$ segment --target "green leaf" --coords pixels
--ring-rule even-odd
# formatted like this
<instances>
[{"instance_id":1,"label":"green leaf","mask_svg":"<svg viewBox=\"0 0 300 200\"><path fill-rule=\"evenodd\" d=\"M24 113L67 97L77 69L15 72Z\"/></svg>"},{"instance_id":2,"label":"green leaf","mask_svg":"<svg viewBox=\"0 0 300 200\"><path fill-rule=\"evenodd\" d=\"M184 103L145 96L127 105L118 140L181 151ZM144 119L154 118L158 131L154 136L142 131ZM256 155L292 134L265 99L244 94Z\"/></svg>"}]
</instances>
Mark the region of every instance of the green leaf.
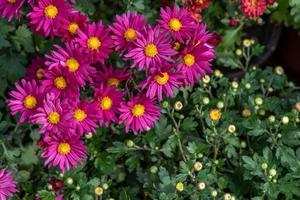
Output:
<instances>
[{"instance_id":1,"label":"green leaf","mask_svg":"<svg viewBox=\"0 0 300 200\"><path fill-rule=\"evenodd\" d=\"M55 198L51 193L51 192L43 190L42 191L38 191L38 196L43 200L55 200Z\"/></svg>"},{"instance_id":2,"label":"green leaf","mask_svg":"<svg viewBox=\"0 0 300 200\"><path fill-rule=\"evenodd\" d=\"M173 152L175 151L177 144L177 136L173 135L169 136L168 140L165 142L161 149L161 150L166 156L170 158L173 157Z\"/></svg>"},{"instance_id":3,"label":"green leaf","mask_svg":"<svg viewBox=\"0 0 300 200\"><path fill-rule=\"evenodd\" d=\"M13 42L14 40L15 45L19 52L20 51L23 46L23 50L27 52L32 53L34 52L34 47L32 38L32 34L29 30L26 25L21 25L17 30L14 37L13 35L12 38Z\"/></svg>"},{"instance_id":4,"label":"green leaf","mask_svg":"<svg viewBox=\"0 0 300 200\"><path fill-rule=\"evenodd\" d=\"M198 125L198 124L195 120L194 122L194 118L192 117L188 117L184 119L181 125L181 129L186 133L194 131Z\"/></svg>"}]
</instances>

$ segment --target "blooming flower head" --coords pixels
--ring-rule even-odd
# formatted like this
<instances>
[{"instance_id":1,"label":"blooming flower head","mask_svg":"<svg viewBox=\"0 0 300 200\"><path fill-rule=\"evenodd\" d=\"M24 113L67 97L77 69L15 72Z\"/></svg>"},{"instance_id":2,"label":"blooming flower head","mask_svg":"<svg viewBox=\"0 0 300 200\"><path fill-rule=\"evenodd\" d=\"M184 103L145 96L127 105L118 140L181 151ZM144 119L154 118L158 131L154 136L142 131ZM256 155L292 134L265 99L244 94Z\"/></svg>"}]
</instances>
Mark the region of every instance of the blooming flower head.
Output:
<instances>
[{"instance_id":1,"label":"blooming flower head","mask_svg":"<svg viewBox=\"0 0 300 200\"><path fill-rule=\"evenodd\" d=\"M104 27L104 26L101 20L97 24L95 23L90 24L86 26L83 30L78 30L78 37L74 39L81 45L81 50L86 53L87 53L90 58L95 62L98 61L103 64L104 64L105 59L107 59L112 51L111 49L112 43L112 41L109 34L110 34L110 30L109 29Z\"/></svg>"},{"instance_id":2,"label":"blooming flower head","mask_svg":"<svg viewBox=\"0 0 300 200\"><path fill-rule=\"evenodd\" d=\"M64 24L63 25L59 31L59 35L60 35L63 41L73 39L77 36L77 33L79 29L84 29L84 27L88 20L87 16L84 15L79 12L72 12L67 18L67 22Z\"/></svg>"},{"instance_id":3,"label":"blooming flower head","mask_svg":"<svg viewBox=\"0 0 300 200\"><path fill-rule=\"evenodd\" d=\"M221 118L222 114L220 110L218 109L213 109L209 112L209 116L212 121L219 121Z\"/></svg>"},{"instance_id":4,"label":"blooming flower head","mask_svg":"<svg viewBox=\"0 0 300 200\"><path fill-rule=\"evenodd\" d=\"M134 134L136 134L140 132L148 130L152 127L153 127L155 122L159 119L160 115L160 109L156 104L155 106L155 101L156 100L147 98L145 95L138 95L134 97L128 102L125 102L121 103L120 112L120 123L124 123L125 125L125 132L129 132L130 128L132 130Z\"/></svg>"},{"instance_id":5,"label":"blooming flower head","mask_svg":"<svg viewBox=\"0 0 300 200\"><path fill-rule=\"evenodd\" d=\"M133 60L133 65L137 66L139 70L143 69L145 66L147 70L151 67L160 67L161 63L166 61L170 62L174 61L169 57L178 53L173 49L170 41L167 36L160 31L159 25L154 28L150 27L146 30L144 30L144 34L138 33L138 38L135 43L135 47L126 54L125 58Z\"/></svg>"},{"instance_id":6,"label":"blooming flower head","mask_svg":"<svg viewBox=\"0 0 300 200\"><path fill-rule=\"evenodd\" d=\"M116 115L118 112L119 107L124 95L124 93L116 90L116 87L112 86L106 86L102 84L101 84L99 88L95 88L95 101L97 104L98 114L98 118L100 125L104 124L108 126L110 122L117 122L117 118Z\"/></svg>"},{"instance_id":7,"label":"blooming flower head","mask_svg":"<svg viewBox=\"0 0 300 200\"><path fill-rule=\"evenodd\" d=\"M59 179L53 178L50 180L51 187L52 185L52 191L57 192L61 191L62 189L63 191L64 185L64 181Z\"/></svg>"},{"instance_id":8,"label":"blooming flower head","mask_svg":"<svg viewBox=\"0 0 300 200\"><path fill-rule=\"evenodd\" d=\"M59 167L62 172L69 171L72 167L75 168L77 167L78 163L81 164L83 159L87 157L87 152L86 147L79 137L71 136L67 134L66 134L62 137L57 135L53 135L47 146L43 151L41 155L41 157L46 159L45 164L46 166L51 167Z\"/></svg>"},{"instance_id":9,"label":"blooming flower head","mask_svg":"<svg viewBox=\"0 0 300 200\"><path fill-rule=\"evenodd\" d=\"M0 16L3 17L8 17L8 18L9 23L15 16L20 17L20 9L24 2L24 0L0 0Z\"/></svg>"},{"instance_id":10,"label":"blooming flower head","mask_svg":"<svg viewBox=\"0 0 300 200\"><path fill-rule=\"evenodd\" d=\"M8 196L9 197L13 197L13 194L18 191L16 188L16 182L14 181L10 172L6 172L4 169L0 169L0 199L2 200L6 200Z\"/></svg>"},{"instance_id":11,"label":"blooming flower head","mask_svg":"<svg viewBox=\"0 0 300 200\"><path fill-rule=\"evenodd\" d=\"M182 79L182 74L181 76L178 72L174 72L171 68L172 67L164 67L160 69L154 68L153 68L151 76L147 76L149 77L139 85L143 89L147 89L146 96L150 98L152 98L157 97L160 102L163 98L163 94L164 94L168 97L173 97L175 88L179 88L181 84L180 80Z\"/></svg>"},{"instance_id":12,"label":"blooming flower head","mask_svg":"<svg viewBox=\"0 0 300 200\"><path fill-rule=\"evenodd\" d=\"M73 98L77 98L79 95L79 89L78 84L73 84L78 82L77 81L73 79L68 70L69 69L63 68L53 68L50 70L45 71L44 75L45 77L41 82L42 87L43 87L45 92L47 93L51 92L55 94L56 96Z\"/></svg>"},{"instance_id":13,"label":"blooming flower head","mask_svg":"<svg viewBox=\"0 0 300 200\"><path fill-rule=\"evenodd\" d=\"M75 130L76 135L77 134L82 135L85 133L91 132L95 132L95 129L98 127L96 123L97 115L97 104L88 102L87 100L80 101L82 102L76 101L78 102L73 103L71 110L72 116L72 126Z\"/></svg>"},{"instance_id":14,"label":"blooming flower head","mask_svg":"<svg viewBox=\"0 0 300 200\"><path fill-rule=\"evenodd\" d=\"M117 51L121 51L122 52L128 50L130 50L133 46L133 42L137 40L138 36L137 32L142 31L144 27L145 27L147 23L143 16L137 14L137 12L132 12L128 11L128 12L124 14L121 16L116 16L116 20L110 28L111 29L113 33L112 37L114 46Z\"/></svg>"},{"instance_id":15,"label":"blooming flower head","mask_svg":"<svg viewBox=\"0 0 300 200\"><path fill-rule=\"evenodd\" d=\"M119 87L122 81L126 80L132 75L131 72L127 72L127 67L115 68L111 67L113 66L108 67L103 65L100 69L98 73L96 80L95 78L96 83L96 87L100 87L101 83L102 84L109 86L112 86Z\"/></svg>"},{"instance_id":16,"label":"blooming flower head","mask_svg":"<svg viewBox=\"0 0 300 200\"><path fill-rule=\"evenodd\" d=\"M250 19L252 19L260 16L263 15L267 7L266 2L266 0L241 0L240 6L241 10L245 16L249 18Z\"/></svg>"},{"instance_id":17,"label":"blooming flower head","mask_svg":"<svg viewBox=\"0 0 300 200\"><path fill-rule=\"evenodd\" d=\"M16 90L10 92L11 99L7 99L7 103L10 108L13 115L20 114L21 114L21 116L19 120L19 123L21 123L28 119L31 116L37 112L37 108L42 104L42 98L41 89L39 88L34 80L30 81L26 81L22 78L20 85L18 82L16 85Z\"/></svg>"},{"instance_id":18,"label":"blooming flower head","mask_svg":"<svg viewBox=\"0 0 300 200\"><path fill-rule=\"evenodd\" d=\"M44 78L44 72L47 67L45 64L45 58L41 56L38 56L32 61L28 69L27 68L26 77L27 78L30 80L34 79L35 80L36 80L38 84L40 80Z\"/></svg>"},{"instance_id":19,"label":"blooming flower head","mask_svg":"<svg viewBox=\"0 0 300 200\"><path fill-rule=\"evenodd\" d=\"M55 45L55 46L57 50L53 50L50 55L46 56L48 59L48 61L46 61L47 66L49 66L49 70L52 70L54 68L60 68L62 67L66 69L62 71L67 71L67 76L71 79L76 82L81 86L85 86L85 81L89 81L92 82L92 78L96 73L96 69L90 65L88 58L78 51L79 45L74 43L75 42L69 42L65 44L65 48L59 47L61 46Z\"/></svg>"},{"instance_id":20,"label":"blooming flower head","mask_svg":"<svg viewBox=\"0 0 300 200\"><path fill-rule=\"evenodd\" d=\"M163 29L167 30L172 36L175 39L182 43L185 41L183 40L189 39L191 35L191 33L193 29L194 22L189 12L184 8L179 8L176 4L173 8L173 11L169 6L165 9L161 8L160 12L161 20L158 20L159 24L161 25Z\"/></svg>"},{"instance_id":21,"label":"blooming flower head","mask_svg":"<svg viewBox=\"0 0 300 200\"><path fill-rule=\"evenodd\" d=\"M53 93L49 93L44 100L44 105L40 107L37 109L37 113L31 117L32 122L42 125L42 127L40 130L41 133L49 132L51 133L55 133L69 129L70 125L71 114L70 113L68 107L68 103L66 100L62 101Z\"/></svg>"},{"instance_id":22,"label":"blooming flower head","mask_svg":"<svg viewBox=\"0 0 300 200\"><path fill-rule=\"evenodd\" d=\"M27 16L29 20L29 24L33 30L41 35L46 37L51 36L51 37L56 36L58 32L57 31L61 29L63 27L62 25L66 23L67 16L71 14L73 12L70 6L66 1L67 0L40 0L33 8L33 9Z\"/></svg>"}]
</instances>

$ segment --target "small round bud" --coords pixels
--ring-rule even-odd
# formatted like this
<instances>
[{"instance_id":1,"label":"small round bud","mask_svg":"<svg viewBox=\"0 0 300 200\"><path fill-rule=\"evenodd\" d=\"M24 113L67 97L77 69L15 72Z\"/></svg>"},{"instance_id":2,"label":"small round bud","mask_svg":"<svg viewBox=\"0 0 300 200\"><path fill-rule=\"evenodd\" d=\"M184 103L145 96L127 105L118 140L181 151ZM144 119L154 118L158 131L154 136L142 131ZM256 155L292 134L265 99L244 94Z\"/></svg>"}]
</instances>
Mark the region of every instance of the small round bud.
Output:
<instances>
[{"instance_id":1,"label":"small round bud","mask_svg":"<svg viewBox=\"0 0 300 200\"><path fill-rule=\"evenodd\" d=\"M280 134L278 134L277 137L280 138L283 136Z\"/></svg>"},{"instance_id":2,"label":"small round bud","mask_svg":"<svg viewBox=\"0 0 300 200\"><path fill-rule=\"evenodd\" d=\"M277 183L277 179L273 179L272 181L273 183Z\"/></svg>"},{"instance_id":3,"label":"small round bud","mask_svg":"<svg viewBox=\"0 0 300 200\"><path fill-rule=\"evenodd\" d=\"M260 79L260 83L265 83L265 79Z\"/></svg>"},{"instance_id":4,"label":"small round bud","mask_svg":"<svg viewBox=\"0 0 300 200\"><path fill-rule=\"evenodd\" d=\"M250 83L246 83L245 86L246 89L251 89L251 84Z\"/></svg>"},{"instance_id":5,"label":"small round bud","mask_svg":"<svg viewBox=\"0 0 300 200\"><path fill-rule=\"evenodd\" d=\"M169 106L169 102L167 101L163 101L162 104L163 109L164 108L168 108Z\"/></svg>"},{"instance_id":6,"label":"small round bud","mask_svg":"<svg viewBox=\"0 0 300 200\"><path fill-rule=\"evenodd\" d=\"M203 82L207 84L210 82L210 77L207 75L205 75L202 79Z\"/></svg>"},{"instance_id":7,"label":"small round bud","mask_svg":"<svg viewBox=\"0 0 300 200\"><path fill-rule=\"evenodd\" d=\"M242 54L242 50L241 49L237 49L235 52L235 53L237 56L241 56Z\"/></svg>"},{"instance_id":8,"label":"small round bud","mask_svg":"<svg viewBox=\"0 0 300 200\"><path fill-rule=\"evenodd\" d=\"M263 99L260 97L256 97L255 102L255 104L259 106L263 104Z\"/></svg>"},{"instance_id":9,"label":"small round bud","mask_svg":"<svg viewBox=\"0 0 300 200\"><path fill-rule=\"evenodd\" d=\"M200 182L198 183L198 187L200 190L204 190L206 185L205 184L204 182Z\"/></svg>"},{"instance_id":10,"label":"small round bud","mask_svg":"<svg viewBox=\"0 0 300 200\"><path fill-rule=\"evenodd\" d=\"M256 66L253 66L252 69L254 71L257 69Z\"/></svg>"},{"instance_id":11,"label":"small round bud","mask_svg":"<svg viewBox=\"0 0 300 200\"><path fill-rule=\"evenodd\" d=\"M81 187L80 189L80 186L76 186L76 191L80 191Z\"/></svg>"},{"instance_id":12,"label":"small round bud","mask_svg":"<svg viewBox=\"0 0 300 200\"><path fill-rule=\"evenodd\" d=\"M87 139L91 139L93 137L93 133L91 132L87 133L85 135L86 140Z\"/></svg>"},{"instance_id":13,"label":"small round bud","mask_svg":"<svg viewBox=\"0 0 300 200\"><path fill-rule=\"evenodd\" d=\"M96 187L95 189L95 193L97 196L101 196L103 193L103 189L100 187Z\"/></svg>"},{"instance_id":14,"label":"small round bud","mask_svg":"<svg viewBox=\"0 0 300 200\"><path fill-rule=\"evenodd\" d=\"M218 101L217 104L217 108L221 109L224 108L224 102L222 101Z\"/></svg>"},{"instance_id":15,"label":"small round bud","mask_svg":"<svg viewBox=\"0 0 300 200\"><path fill-rule=\"evenodd\" d=\"M269 87L268 90L269 92L273 92L275 90L271 87Z\"/></svg>"},{"instance_id":16,"label":"small round bud","mask_svg":"<svg viewBox=\"0 0 300 200\"><path fill-rule=\"evenodd\" d=\"M264 116L266 113L264 109L260 109L259 111L259 115Z\"/></svg>"},{"instance_id":17,"label":"small round bud","mask_svg":"<svg viewBox=\"0 0 300 200\"><path fill-rule=\"evenodd\" d=\"M238 82L234 81L231 83L232 88L237 89L239 85Z\"/></svg>"},{"instance_id":18,"label":"small round bud","mask_svg":"<svg viewBox=\"0 0 300 200\"><path fill-rule=\"evenodd\" d=\"M200 152L197 156L199 157L197 158L202 158L203 156L202 152L201 154Z\"/></svg>"},{"instance_id":19,"label":"small round bud","mask_svg":"<svg viewBox=\"0 0 300 200\"><path fill-rule=\"evenodd\" d=\"M198 172L199 171L203 168L203 166L201 162L195 162L194 165L194 170Z\"/></svg>"},{"instance_id":20,"label":"small round bud","mask_svg":"<svg viewBox=\"0 0 300 200\"><path fill-rule=\"evenodd\" d=\"M152 174L156 174L158 170L158 167L156 166L151 166L150 171Z\"/></svg>"},{"instance_id":21,"label":"small round bud","mask_svg":"<svg viewBox=\"0 0 300 200\"><path fill-rule=\"evenodd\" d=\"M262 163L261 167L264 171L265 170L268 168L268 164L266 163Z\"/></svg>"},{"instance_id":22,"label":"small round bud","mask_svg":"<svg viewBox=\"0 0 300 200\"><path fill-rule=\"evenodd\" d=\"M174 105L174 109L177 111L180 111L183 107L183 105L181 101L176 101Z\"/></svg>"},{"instance_id":23,"label":"small round bud","mask_svg":"<svg viewBox=\"0 0 300 200\"><path fill-rule=\"evenodd\" d=\"M276 176L277 172L275 169L270 169L269 174L272 178L273 177Z\"/></svg>"},{"instance_id":24,"label":"small round bud","mask_svg":"<svg viewBox=\"0 0 300 200\"><path fill-rule=\"evenodd\" d=\"M283 124L288 124L289 122L289 117L287 116L283 116L281 120Z\"/></svg>"},{"instance_id":25,"label":"small round bud","mask_svg":"<svg viewBox=\"0 0 300 200\"><path fill-rule=\"evenodd\" d=\"M269 123L274 123L276 119L274 115L270 115L268 118Z\"/></svg>"},{"instance_id":26,"label":"small round bud","mask_svg":"<svg viewBox=\"0 0 300 200\"><path fill-rule=\"evenodd\" d=\"M184 186L182 182L178 182L176 185L176 189L177 191L182 192L184 190Z\"/></svg>"},{"instance_id":27,"label":"small round bud","mask_svg":"<svg viewBox=\"0 0 300 200\"><path fill-rule=\"evenodd\" d=\"M214 160L214 164L217 165L219 164L219 160Z\"/></svg>"},{"instance_id":28,"label":"small round bud","mask_svg":"<svg viewBox=\"0 0 300 200\"><path fill-rule=\"evenodd\" d=\"M245 141L241 141L240 146L242 148L246 148L247 146L247 145Z\"/></svg>"},{"instance_id":29,"label":"small round bud","mask_svg":"<svg viewBox=\"0 0 300 200\"><path fill-rule=\"evenodd\" d=\"M204 97L203 100L203 104L206 105L210 103L210 99L208 97Z\"/></svg>"},{"instance_id":30,"label":"small round bud","mask_svg":"<svg viewBox=\"0 0 300 200\"><path fill-rule=\"evenodd\" d=\"M221 71L217 69L217 70L214 71L214 75L219 78L223 77L222 76L222 72Z\"/></svg>"},{"instance_id":31,"label":"small round bud","mask_svg":"<svg viewBox=\"0 0 300 200\"><path fill-rule=\"evenodd\" d=\"M227 192L224 196L224 200L232 200L232 196L228 193Z\"/></svg>"},{"instance_id":32,"label":"small round bud","mask_svg":"<svg viewBox=\"0 0 300 200\"><path fill-rule=\"evenodd\" d=\"M52 190L53 188L51 184L48 184L47 187L48 190Z\"/></svg>"},{"instance_id":33,"label":"small round bud","mask_svg":"<svg viewBox=\"0 0 300 200\"><path fill-rule=\"evenodd\" d=\"M235 125L232 125L232 124L228 126L228 131L229 133L233 133L237 130L236 129Z\"/></svg>"},{"instance_id":34,"label":"small round bud","mask_svg":"<svg viewBox=\"0 0 300 200\"><path fill-rule=\"evenodd\" d=\"M61 172L59 175L60 178L63 178L64 176L63 172L62 174Z\"/></svg>"},{"instance_id":35,"label":"small round bud","mask_svg":"<svg viewBox=\"0 0 300 200\"><path fill-rule=\"evenodd\" d=\"M249 109L244 109L242 112L242 116L247 118L248 117L252 116L251 115L251 110Z\"/></svg>"},{"instance_id":36,"label":"small round bud","mask_svg":"<svg viewBox=\"0 0 300 200\"><path fill-rule=\"evenodd\" d=\"M247 48L251 46L251 41L249 39L245 39L244 41L243 39L243 43L244 47L248 47Z\"/></svg>"},{"instance_id":37,"label":"small round bud","mask_svg":"<svg viewBox=\"0 0 300 200\"><path fill-rule=\"evenodd\" d=\"M107 190L109 187L110 186L106 183L102 183L104 184L102 186L104 190Z\"/></svg>"},{"instance_id":38,"label":"small round bud","mask_svg":"<svg viewBox=\"0 0 300 200\"><path fill-rule=\"evenodd\" d=\"M214 189L211 193L212 198L213 197L216 197L218 194L219 193L215 190Z\"/></svg>"},{"instance_id":39,"label":"small round bud","mask_svg":"<svg viewBox=\"0 0 300 200\"><path fill-rule=\"evenodd\" d=\"M279 75L283 75L284 74L284 70L281 66L277 66L275 69L276 74Z\"/></svg>"},{"instance_id":40,"label":"small round bud","mask_svg":"<svg viewBox=\"0 0 300 200\"><path fill-rule=\"evenodd\" d=\"M134 146L134 142L131 140L127 140L126 145L127 143L127 147L132 148Z\"/></svg>"},{"instance_id":41,"label":"small round bud","mask_svg":"<svg viewBox=\"0 0 300 200\"><path fill-rule=\"evenodd\" d=\"M184 119L185 116L181 114L179 117L179 119Z\"/></svg>"},{"instance_id":42,"label":"small round bud","mask_svg":"<svg viewBox=\"0 0 300 200\"><path fill-rule=\"evenodd\" d=\"M73 180L70 176L69 179L68 177L66 181L68 185L72 185L73 184Z\"/></svg>"}]
</instances>

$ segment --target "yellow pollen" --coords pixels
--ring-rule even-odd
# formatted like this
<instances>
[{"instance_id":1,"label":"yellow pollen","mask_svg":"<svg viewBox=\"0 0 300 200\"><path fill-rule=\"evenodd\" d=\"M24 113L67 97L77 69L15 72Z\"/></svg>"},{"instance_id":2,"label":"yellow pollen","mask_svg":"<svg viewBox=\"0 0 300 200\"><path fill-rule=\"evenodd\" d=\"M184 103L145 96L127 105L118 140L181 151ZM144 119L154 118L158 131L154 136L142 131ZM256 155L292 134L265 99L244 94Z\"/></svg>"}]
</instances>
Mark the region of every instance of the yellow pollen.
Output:
<instances>
[{"instance_id":1,"label":"yellow pollen","mask_svg":"<svg viewBox=\"0 0 300 200\"><path fill-rule=\"evenodd\" d=\"M30 95L26 96L23 103L24 103L25 108L30 109L31 109L35 108L37 104L37 100L34 96Z\"/></svg>"},{"instance_id":2,"label":"yellow pollen","mask_svg":"<svg viewBox=\"0 0 300 200\"><path fill-rule=\"evenodd\" d=\"M16 0L7 0L8 3L12 4L16 3Z\"/></svg>"},{"instance_id":3,"label":"yellow pollen","mask_svg":"<svg viewBox=\"0 0 300 200\"><path fill-rule=\"evenodd\" d=\"M53 19L57 16L58 12L58 11L57 7L51 4L45 8L44 11L45 16L51 19Z\"/></svg>"},{"instance_id":4,"label":"yellow pollen","mask_svg":"<svg viewBox=\"0 0 300 200\"><path fill-rule=\"evenodd\" d=\"M45 76L43 75L44 69L40 68L39 68L36 73L36 77L39 79L41 79Z\"/></svg>"},{"instance_id":5,"label":"yellow pollen","mask_svg":"<svg viewBox=\"0 0 300 200\"><path fill-rule=\"evenodd\" d=\"M193 65L194 65L195 61L195 57L191 54L188 54L184 56L184 61L185 65L187 65L189 67Z\"/></svg>"},{"instance_id":6,"label":"yellow pollen","mask_svg":"<svg viewBox=\"0 0 300 200\"><path fill-rule=\"evenodd\" d=\"M54 83L55 87L61 90L63 90L67 87L67 83L64 77L60 76L54 79Z\"/></svg>"},{"instance_id":7,"label":"yellow pollen","mask_svg":"<svg viewBox=\"0 0 300 200\"><path fill-rule=\"evenodd\" d=\"M169 77L168 73L164 72L166 73L162 73L162 76L159 75L155 76L155 80L158 84L163 85L167 83L169 79Z\"/></svg>"},{"instance_id":8,"label":"yellow pollen","mask_svg":"<svg viewBox=\"0 0 300 200\"><path fill-rule=\"evenodd\" d=\"M65 155L70 153L71 149L71 148L70 144L63 142L64 143L59 143L58 147L57 145L57 150L59 154Z\"/></svg>"},{"instance_id":9,"label":"yellow pollen","mask_svg":"<svg viewBox=\"0 0 300 200\"><path fill-rule=\"evenodd\" d=\"M134 117L139 117L143 116L145 112L145 108L144 105L138 104L136 104L131 110Z\"/></svg>"},{"instance_id":10,"label":"yellow pollen","mask_svg":"<svg viewBox=\"0 0 300 200\"><path fill-rule=\"evenodd\" d=\"M86 119L87 115L86 114L83 110L79 109L76 109L73 113L73 117L79 122L80 122Z\"/></svg>"},{"instance_id":11,"label":"yellow pollen","mask_svg":"<svg viewBox=\"0 0 300 200\"><path fill-rule=\"evenodd\" d=\"M170 28L174 31L179 31L182 27L182 23L176 18L172 18L169 22L168 24Z\"/></svg>"},{"instance_id":12,"label":"yellow pollen","mask_svg":"<svg viewBox=\"0 0 300 200\"><path fill-rule=\"evenodd\" d=\"M158 53L158 51L156 45L152 43L151 43L147 45L146 46L144 50L145 53L147 57L155 57Z\"/></svg>"},{"instance_id":13,"label":"yellow pollen","mask_svg":"<svg viewBox=\"0 0 300 200\"><path fill-rule=\"evenodd\" d=\"M68 60L67 58L66 64L69 69L70 72L74 72L77 71L80 65L78 61L74 58L69 58Z\"/></svg>"},{"instance_id":14,"label":"yellow pollen","mask_svg":"<svg viewBox=\"0 0 300 200\"><path fill-rule=\"evenodd\" d=\"M60 117L59 113L55 112L50 112L47 119L48 119L48 122L55 125L59 123L60 121Z\"/></svg>"},{"instance_id":15,"label":"yellow pollen","mask_svg":"<svg viewBox=\"0 0 300 200\"><path fill-rule=\"evenodd\" d=\"M137 35L135 30L131 28L129 28L125 31L124 36L125 40L129 42L135 41L137 39Z\"/></svg>"},{"instance_id":16,"label":"yellow pollen","mask_svg":"<svg viewBox=\"0 0 300 200\"><path fill-rule=\"evenodd\" d=\"M107 80L107 84L110 86L114 86L118 87L120 83L121 82L117 79L115 78L111 78Z\"/></svg>"},{"instance_id":17,"label":"yellow pollen","mask_svg":"<svg viewBox=\"0 0 300 200\"><path fill-rule=\"evenodd\" d=\"M98 50L98 49L101 45L101 44L100 40L96 37L90 37L87 42L88 47L93 50Z\"/></svg>"},{"instance_id":18,"label":"yellow pollen","mask_svg":"<svg viewBox=\"0 0 300 200\"><path fill-rule=\"evenodd\" d=\"M77 31L79 27L77 23L70 23L68 26L68 30L70 34L75 35L77 34Z\"/></svg>"},{"instance_id":19,"label":"yellow pollen","mask_svg":"<svg viewBox=\"0 0 300 200\"><path fill-rule=\"evenodd\" d=\"M102 99L100 103L100 106L102 110L107 110L111 109L113 103L110 97L107 96L103 98Z\"/></svg>"}]
</instances>

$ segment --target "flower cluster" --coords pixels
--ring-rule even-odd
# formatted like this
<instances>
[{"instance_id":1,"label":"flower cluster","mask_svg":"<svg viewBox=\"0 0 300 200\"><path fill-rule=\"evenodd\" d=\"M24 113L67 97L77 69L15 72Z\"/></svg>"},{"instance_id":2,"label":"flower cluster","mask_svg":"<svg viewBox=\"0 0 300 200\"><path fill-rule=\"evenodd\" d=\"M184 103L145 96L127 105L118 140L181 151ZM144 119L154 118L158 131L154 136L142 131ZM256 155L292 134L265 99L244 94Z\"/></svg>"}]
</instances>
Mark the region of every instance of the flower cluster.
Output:
<instances>
[{"instance_id":1,"label":"flower cluster","mask_svg":"<svg viewBox=\"0 0 300 200\"><path fill-rule=\"evenodd\" d=\"M115 22L107 27L100 21L96 23L88 23L86 17L73 9L66 1L56 0L43 0L33 4L32 11L27 15L31 29L42 36L58 36L63 41L63 45L55 45L53 50L43 57L37 57L28 68L26 77L16 84L16 89L10 92L11 99L6 100L11 109L12 115L21 114L19 122L27 122L40 125L39 133L43 136L38 145L43 149L41 155L45 160L45 164L49 167L59 167L63 172L75 167L87 157L87 148L81 139L84 134L95 133L97 128L102 125L108 127L111 123L124 124L126 132L140 133L149 130L160 117L160 108L157 104L166 97L172 98L175 90L181 87L192 86L203 76L211 71L211 63L215 56L214 44L215 36L207 32L205 25L196 23L186 9L181 9L177 6L161 9L160 17L157 21L159 25L151 26L144 17L134 12L128 12L120 16L116 16ZM131 64L127 67L115 67L109 63L109 55L113 52L118 53L121 59Z\"/></svg>"},{"instance_id":2,"label":"flower cluster","mask_svg":"<svg viewBox=\"0 0 300 200\"><path fill-rule=\"evenodd\" d=\"M242 11L244 15L250 19L252 19L263 15L268 6L272 5L275 1L276 0L241 0L240 4L241 10Z\"/></svg>"}]
</instances>

